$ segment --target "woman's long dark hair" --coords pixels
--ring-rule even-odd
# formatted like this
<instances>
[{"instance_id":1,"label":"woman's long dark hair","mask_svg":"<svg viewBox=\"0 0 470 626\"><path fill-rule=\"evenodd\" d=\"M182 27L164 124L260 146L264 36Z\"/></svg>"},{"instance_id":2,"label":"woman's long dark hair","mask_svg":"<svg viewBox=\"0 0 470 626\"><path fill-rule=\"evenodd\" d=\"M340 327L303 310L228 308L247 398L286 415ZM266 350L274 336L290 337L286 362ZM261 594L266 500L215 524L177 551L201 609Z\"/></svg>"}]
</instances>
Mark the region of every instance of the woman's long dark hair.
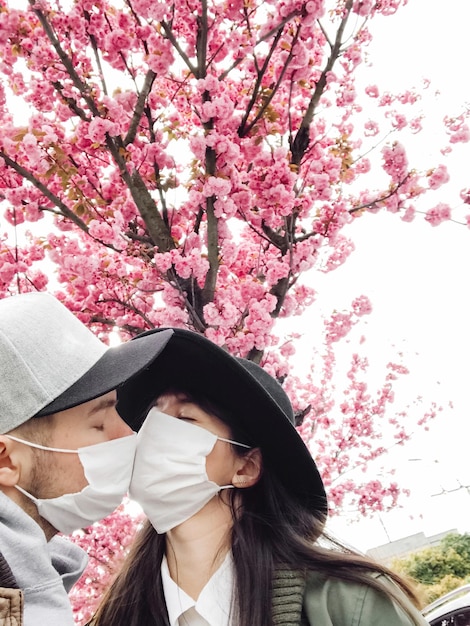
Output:
<instances>
[{"instance_id":1,"label":"woman's long dark hair","mask_svg":"<svg viewBox=\"0 0 470 626\"><path fill-rule=\"evenodd\" d=\"M357 583L364 583L384 593L401 606L414 622L407 603L399 591L395 592L371 573L383 573L396 582L412 604L419 606L419 601L410 585L390 570L326 537L324 530L325 518L308 511L288 493L266 462L260 480L252 488L231 490L232 528L232 548L237 593L234 609L238 626L273 626L272 605L272 585L277 569L290 569L302 572L314 571L323 572L328 576ZM161 564L166 548L166 535L159 535L147 520L138 535L120 573L105 595L91 625L99 626L169 626L161 578ZM226 419L212 408L210 412L233 426L233 420ZM232 438L243 443L243 439L233 428ZM247 452L233 445L237 454L243 455ZM203 408L207 408L207 403L196 401Z\"/></svg>"}]
</instances>

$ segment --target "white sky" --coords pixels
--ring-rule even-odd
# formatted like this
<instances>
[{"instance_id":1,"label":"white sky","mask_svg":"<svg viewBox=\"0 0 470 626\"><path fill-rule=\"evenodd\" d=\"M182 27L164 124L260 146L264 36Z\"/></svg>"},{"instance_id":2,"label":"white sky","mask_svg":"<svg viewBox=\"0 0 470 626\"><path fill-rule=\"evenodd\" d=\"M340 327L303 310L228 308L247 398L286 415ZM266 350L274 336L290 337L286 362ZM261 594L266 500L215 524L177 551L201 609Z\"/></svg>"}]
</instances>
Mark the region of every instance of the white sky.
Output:
<instances>
[{"instance_id":1,"label":"white sky","mask_svg":"<svg viewBox=\"0 0 470 626\"><path fill-rule=\"evenodd\" d=\"M397 480L412 489L411 497L402 501L403 508L370 520L353 521L346 516L331 521L331 530L348 543L363 550L421 531L428 535L455 528L462 532L470 530L470 490L456 489L459 485L470 485L469 425L470 401L468 395L470 367L470 290L468 276L470 265L470 229L450 222L433 229L419 215L412 224L402 223L397 215L380 214L361 217L348 229L357 249L343 267L325 276L312 275L312 283L319 291L318 303L304 317L305 328L311 328L314 312L346 308L354 297L364 293L372 300L374 311L365 321L362 331L367 338L368 354L382 363L393 360L398 350L406 353L405 364L412 369L401 388L402 398L422 395L424 400L442 402L452 400L454 407L439 416L428 433L417 434L409 444L390 455L389 464L397 469ZM470 21L470 2L466 0L448 0L445 4L423 0L411 0L394 17L378 19L371 27L374 38L369 50L376 81L365 77L365 84L376 82L381 91L401 91L421 84L424 77L433 81L420 105L428 120L423 133L413 137L417 149L409 151L410 161L424 168L446 162L453 179L449 185L425 197L420 209L425 210L442 201L458 207L458 190L470 184L469 166L470 144L460 145L447 159L438 153L445 137L439 130L443 114L460 114L465 102L470 102L470 82L468 78L468 25ZM435 497L443 490L449 493ZM308 339L304 348L308 354ZM338 369L348 364L338 363ZM415 457L422 461L407 461Z\"/></svg>"},{"instance_id":2,"label":"white sky","mask_svg":"<svg viewBox=\"0 0 470 626\"><path fill-rule=\"evenodd\" d=\"M349 524L347 517L333 520L331 528L344 539L363 550L387 542L382 521L391 540L421 531L431 534L456 527L463 531L470 530L470 495L463 490L443 496L430 496L442 491L455 489L459 483L470 486L470 470L468 444L470 401L467 391L470 355L469 298L467 272L470 265L470 230L452 223L433 228L419 220L411 224L402 223L394 214L365 216L368 223L355 222L351 230L357 249L344 266L335 272L324 276L322 282L315 276L315 285L319 291L318 306L326 313L333 308L345 309L354 297L365 292L372 301L374 309L357 330L366 336L365 350L373 364L382 365L402 351L405 355L404 362L412 371L399 383L396 405L398 410L407 401L422 395L424 407L433 401L446 405L452 400L454 409L446 408L431 425L430 432L418 431L410 443L390 454L387 464L396 469L398 482L412 490L412 497L402 500L404 509L393 514L383 514L381 519ZM308 359L309 335L314 346L313 333L307 330L304 348ZM347 368L348 361L336 363L339 370ZM423 460L410 462L411 457Z\"/></svg>"}]
</instances>

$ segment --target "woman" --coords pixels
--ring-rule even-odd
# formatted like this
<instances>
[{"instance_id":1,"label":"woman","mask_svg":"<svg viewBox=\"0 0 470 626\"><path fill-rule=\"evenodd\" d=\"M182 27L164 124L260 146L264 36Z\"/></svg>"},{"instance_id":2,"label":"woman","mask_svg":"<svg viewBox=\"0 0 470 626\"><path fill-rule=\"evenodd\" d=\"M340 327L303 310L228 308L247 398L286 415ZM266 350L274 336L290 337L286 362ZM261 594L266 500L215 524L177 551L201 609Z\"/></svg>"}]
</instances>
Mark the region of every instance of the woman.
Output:
<instances>
[{"instance_id":1,"label":"woman","mask_svg":"<svg viewBox=\"0 0 470 626\"><path fill-rule=\"evenodd\" d=\"M416 608L418 600L406 582L380 565L327 539L324 534L327 506L324 487L313 459L295 428L292 406L280 384L253 362L234 358L204 337L189 331L177 329L143 384L137 382L128 397L141 397L140 414L144 416L152 396L157 399L140 429L130 496L139 502L148 518L123 568L104 599L92 623L96 626L299 626L369 626L374 624L401 626L426 623ZM135 430L141 425L130 420L131 408L122 398L117 408Z\"/></svg>"}]
</instances>

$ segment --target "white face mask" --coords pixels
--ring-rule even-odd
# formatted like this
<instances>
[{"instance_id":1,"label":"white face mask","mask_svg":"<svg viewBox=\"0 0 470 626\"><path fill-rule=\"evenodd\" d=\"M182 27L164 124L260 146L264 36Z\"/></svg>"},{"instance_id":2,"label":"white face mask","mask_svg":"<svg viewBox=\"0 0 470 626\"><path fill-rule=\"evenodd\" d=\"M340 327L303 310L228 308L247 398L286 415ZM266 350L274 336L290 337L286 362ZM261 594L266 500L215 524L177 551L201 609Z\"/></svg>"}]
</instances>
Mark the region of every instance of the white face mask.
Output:
<instances>
[{"instance_id":1,"label":"white face mask","mask_svg":"<svg viewBox=\"0 0 470 626\"><path fill-rule=\"evenodd\" d=\"M86 527L112 513L120 503L128 491L136 449L136 433L131 435L73 450L48 447L33 443L8 435L10 439L23 443L31 447L58 453L71 453L78 454L88 485L79 492L61 495L55 498L45 499L35 497L16 484L16 488L35 503L41 516L45 519L56 529L65 534L69 534L75 530Z\"/></svg>"},{"instance_id":2,"label":"white face mask","mask_svg":"<svg viewBox=\"0 0 470 626\"><path fill-rule=\"evenodd\" d=\"M142 506L143 510L158 533L164 533L184 522L198 512L222 489L233 488L233 485L220 486L209 480L206 470L206 457L213 449L218 439L250 449L250 446L219 437L203 428L165 414L154 408L150 411L137 436L137 448L129 495Z\"/></svg>"}]
</instances>

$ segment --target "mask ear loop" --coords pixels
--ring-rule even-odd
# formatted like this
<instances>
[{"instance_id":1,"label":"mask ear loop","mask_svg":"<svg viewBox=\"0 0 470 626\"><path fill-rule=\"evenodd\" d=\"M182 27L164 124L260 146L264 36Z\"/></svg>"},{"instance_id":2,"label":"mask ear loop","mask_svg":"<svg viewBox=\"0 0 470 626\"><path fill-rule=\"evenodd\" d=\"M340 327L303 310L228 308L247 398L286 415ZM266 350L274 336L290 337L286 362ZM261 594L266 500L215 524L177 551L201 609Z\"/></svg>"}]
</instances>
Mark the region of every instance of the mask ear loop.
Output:
<instances>
[{"instance_id":1,"label":"mask ear loop","mask_svg":"<svg viewBox=\"0 0 470 626\"><path fill-rule=\"evenodd\" d=\"M250 449L253 447L246 444L241 443L228 439L220 437L217 437L217 439L218 439L225 442L230 443L237 446L243 447L249 449Z\"/></svg>"},{"instance_id":2,"label":"mask ear loop","mask_svg":"<svg viewBox=\"0 0 470 626\"><path fill-rule=\"evenodd\" d=\"M243 447L248 449L252 449L252 446L238 442L228 439L220 437L216 437L218 439L225 442L230 443L234 445ZM220 487L221 491L223 489L227 489L234 488L232 489L238 488L238 485L225 485Z\"/></svg>"},{"instance_id":3,"label":"mask ear loop","mask_svg":"<svg viewBox=\"0 0 470 626\"><path fill-rule=\"evenodd\" d=\"M38 498L37 498L18 485L15 485L15 488L20 492L31 500L35 503L37 503L38 502Z\"/></svg>"},{"instance_id":4,"label":"mask ear loop","mask_svg":"<svg viewBox=\"0 0 470 626\"><path fill-rule=\"evenodd\" d=\"M49 447L38 444L21 439L14 436L8 435L4 435L8 438L15 441L37 449L48 451L58 452L65 453L71 453L78 454L78 450L65 449L61 448L57 448Z\"/></svg>"}]
</instances>

